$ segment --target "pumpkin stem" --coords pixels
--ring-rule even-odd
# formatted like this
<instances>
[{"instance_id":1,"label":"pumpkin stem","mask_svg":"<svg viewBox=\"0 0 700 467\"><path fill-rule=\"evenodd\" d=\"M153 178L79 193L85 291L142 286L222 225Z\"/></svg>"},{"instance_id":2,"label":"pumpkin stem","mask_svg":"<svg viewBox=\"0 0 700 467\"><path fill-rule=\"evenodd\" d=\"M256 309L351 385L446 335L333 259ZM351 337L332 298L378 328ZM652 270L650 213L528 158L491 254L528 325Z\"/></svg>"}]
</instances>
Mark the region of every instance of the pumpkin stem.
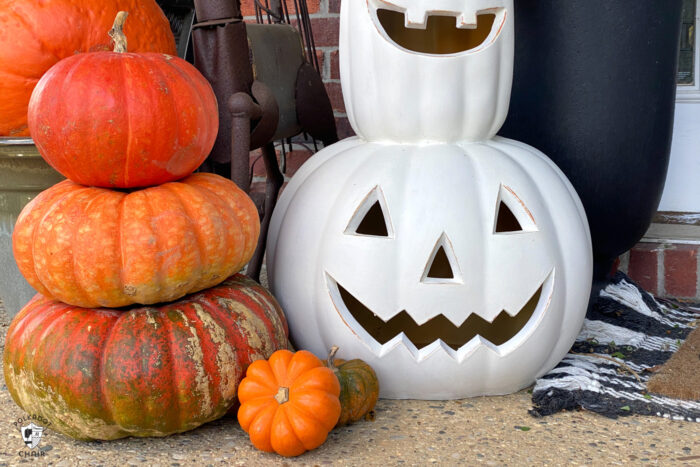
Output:
<instances>
[{"instance_id":1,"label":"pumpkin stem","mask_svg":"<svg viewBox=\"0 0 700 467\"><path fill-rule=\"evenodd\" d=\"M278 391L278 392L274 398L279 404L283 404L289 401L289 388L287 387L280 387Z\"/></svg>"},{"instance_id":2,"label":"pumpkin stem","mask_svg":"<svg viewBox=\"0 0 700 467\"><path fill-rule=\"evenodd\" d=\"M126 36L123 31L124 25L129 12L123 11L119 11L117 14L112 27L108 34L112 39L114 43L114 52L121 53L127 52L127 40Z\"/></svg>"},{"instance_id":3,"label":"pumpkin stem","mask_svg":"<svg viewBox=\"0 0 700 467\"><path fill-rule=\"evenodd\" d=\"M328 362L327 364L329 368L333 369L335 368L334 359L339 349L339 347L337 346L333 346L330 351L329 354L327 361Z\"/></svg>"}]
</instances>

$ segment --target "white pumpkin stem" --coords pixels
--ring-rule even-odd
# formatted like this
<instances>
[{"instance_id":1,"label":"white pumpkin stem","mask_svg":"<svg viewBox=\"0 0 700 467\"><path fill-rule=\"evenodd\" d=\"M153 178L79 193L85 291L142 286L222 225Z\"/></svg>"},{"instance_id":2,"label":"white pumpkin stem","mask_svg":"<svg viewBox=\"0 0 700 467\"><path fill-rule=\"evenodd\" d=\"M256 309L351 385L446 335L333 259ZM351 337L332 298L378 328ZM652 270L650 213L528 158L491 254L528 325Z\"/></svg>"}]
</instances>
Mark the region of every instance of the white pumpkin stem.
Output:
<instances>
[{"instance_id":1,"label":"white pumpkin stem","mask_svg":"<svg viewBox=\"0 0 700 467\"><path fill-rule=\"evenodd\" d=\"M287 387L280 387L278 391L278 392L274 398L279 404L283 404L289 401L289 388Z\"/></svg>"},{"instance_id":2,"label":"white pumpkin stem","mask_svg":"<svg viewBox=\"0 0 700 467\"><path fill-rule=\"evenodd\" d=\"M119 11L117 14L112 27L108 34L112 39L114 43L114 52L121 53L127 52L127 40L126 36L123 31L124 25L129 12L123 11Z\"/></svg>"}]
</instances>

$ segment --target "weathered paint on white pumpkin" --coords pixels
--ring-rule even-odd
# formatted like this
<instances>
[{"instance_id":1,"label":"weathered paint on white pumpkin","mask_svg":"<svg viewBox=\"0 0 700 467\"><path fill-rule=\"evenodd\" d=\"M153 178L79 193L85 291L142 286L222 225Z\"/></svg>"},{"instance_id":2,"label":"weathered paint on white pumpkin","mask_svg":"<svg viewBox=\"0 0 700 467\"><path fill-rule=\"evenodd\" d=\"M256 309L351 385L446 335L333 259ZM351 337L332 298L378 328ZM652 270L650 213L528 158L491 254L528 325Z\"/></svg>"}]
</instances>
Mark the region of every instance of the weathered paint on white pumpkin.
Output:
<instances>
[{"instance_id":1,"label":"weathered paint on white pumpkin","mask_svg":"<svg viewBox=\"0 0 700 467\"><path fill-rule=\"evenodd\" d=\"M497 133L506 117L512 83L514 36L512 0L353 0L342 2L340 25L340 75L348 118L356 133L367 141L413 143L475 141L491 138ZM494 14L495 18L488 37L476 48L446 55L413 52L393 41L378 19L377 11L381 9L405 13L406 27L414 29L425 28L429 16L453 16L456 28L467 29L476 27L477 14Z\"/></svg>"},{"instance_id":2,"label":"weathered paint on white pumpkin","mask_svg":"<svg viewBox=\"0 0 700 467\"><path fill-rule=\"evenodd\" d=\"M521 389L555 366L569 349L581 327L588 302L592 271L591 241L583 208L571 185L551 161L534 148L502 137L480 143L410 145L368 143L353 137L321 151L302 166L283 193L273 216L267 245L268 273L272 290L286 312L295 344L322 356L332 345L340 345L342 358L360 358L376 368L383 398L447 399L488 394L503 394ZM456 350L438 340L419 349L401 333L382 345L351 316L339 291L339 284L385 322L404 309L419 325L441 314L458 327L472 312L490 322L504 310L515 315L541 286L539 301L532 317L515 336L498 346L478 336ZM386 237L356 234L355 230L372 203L379 201L388 226ZM444 279L425 277L437 246L444 246L452 267L453 277ZM497 233L494 228L499 202L504 201L522 226L519 232Z\"/></svg>"}]
</instances>

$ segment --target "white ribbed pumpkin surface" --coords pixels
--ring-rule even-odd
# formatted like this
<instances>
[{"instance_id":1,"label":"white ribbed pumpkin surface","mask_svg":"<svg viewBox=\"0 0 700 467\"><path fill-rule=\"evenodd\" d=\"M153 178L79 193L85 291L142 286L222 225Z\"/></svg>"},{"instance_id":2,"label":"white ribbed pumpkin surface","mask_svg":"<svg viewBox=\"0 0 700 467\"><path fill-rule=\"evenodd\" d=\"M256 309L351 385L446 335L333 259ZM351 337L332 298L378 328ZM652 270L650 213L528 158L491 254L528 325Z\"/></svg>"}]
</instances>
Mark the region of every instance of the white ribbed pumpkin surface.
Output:
<instances>
[{"instance_id":1,"label":"white ribbed pumpkin surface","mask_svg":"<svg viewBox=\"0 0 700 467\"><path fill-rule=\"evenodd\" d=\"M501 138L479 143L428 145L398 145L367 143L353 137L319 152L300 169L284 191L273 216L267 246L268 272L272 290L286 312L296 345L321 355L330 345L339 345L343 357L361 358L376 369L383 397L398 398L441 399L513 392L524 387L555 366L568 351L582 325L590 292L592 261L590 237L583 207L569 182L547 157L529 146ZM513 332L513 336L498 345L476 335L457 349L438 339L422 346L414 345L410 338L399 332L386 342L380 342L351 314L342 287L385 323L404 310L419 326L440 315L458 327L473 313L489 323L504 311L515 316L540 289L533 315ZM381 205L387 229L385 236L357 234L363 217L376 200ZM443 245L454 275L450 280L425 277L437 247ZM504 202L523 228L517 232L498 232L495 226L500 203ZM470 336L468 328L457 336Z\"/></svg>"},{"instance_id":2,"label":"white ribbed pumpkin surface","mask_svg":"<svg viewBox=\"0 0 700 467\"><path fill-rule=\"evenodd\" d=\"M514 38L513 0L363 0L342 2L340 26L340 74L347 113L351 124L357 134L368 141L390 141L402 143L477 141L494 137L505 119L508 109L512 81ZM440 55L413 52L400 46L389 37L377 18L377 8L405 13L414 28L426 27L419 22L435 14L455 16L455 23L466 22L462 27L474 27L477 13L494 13L495 20L490 34L480 46L463 52Z\"/></svg>"}]
</instances>

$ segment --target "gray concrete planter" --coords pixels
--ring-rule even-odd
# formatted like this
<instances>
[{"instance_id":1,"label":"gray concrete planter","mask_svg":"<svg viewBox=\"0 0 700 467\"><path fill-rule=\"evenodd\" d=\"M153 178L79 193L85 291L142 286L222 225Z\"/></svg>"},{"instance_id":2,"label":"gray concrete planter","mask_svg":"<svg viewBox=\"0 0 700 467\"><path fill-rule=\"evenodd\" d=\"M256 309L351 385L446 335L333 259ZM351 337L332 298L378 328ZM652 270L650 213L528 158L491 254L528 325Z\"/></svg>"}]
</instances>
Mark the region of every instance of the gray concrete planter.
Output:
<instances>
[{"instance_id":1,"label":"gray concrete planter","mask_svg":"<svg viewBox=\"0 0 700 467\"><path fill-rule=\"evenodd\" d=\"M0 137L0 297L10 317L14 316L36 292L24 279L17 268L12 252L12 234L16 220L23 207L40 192L58 182L64 178L44 161L31 139L8 138Z\"/></svg>"}]
</instances>

